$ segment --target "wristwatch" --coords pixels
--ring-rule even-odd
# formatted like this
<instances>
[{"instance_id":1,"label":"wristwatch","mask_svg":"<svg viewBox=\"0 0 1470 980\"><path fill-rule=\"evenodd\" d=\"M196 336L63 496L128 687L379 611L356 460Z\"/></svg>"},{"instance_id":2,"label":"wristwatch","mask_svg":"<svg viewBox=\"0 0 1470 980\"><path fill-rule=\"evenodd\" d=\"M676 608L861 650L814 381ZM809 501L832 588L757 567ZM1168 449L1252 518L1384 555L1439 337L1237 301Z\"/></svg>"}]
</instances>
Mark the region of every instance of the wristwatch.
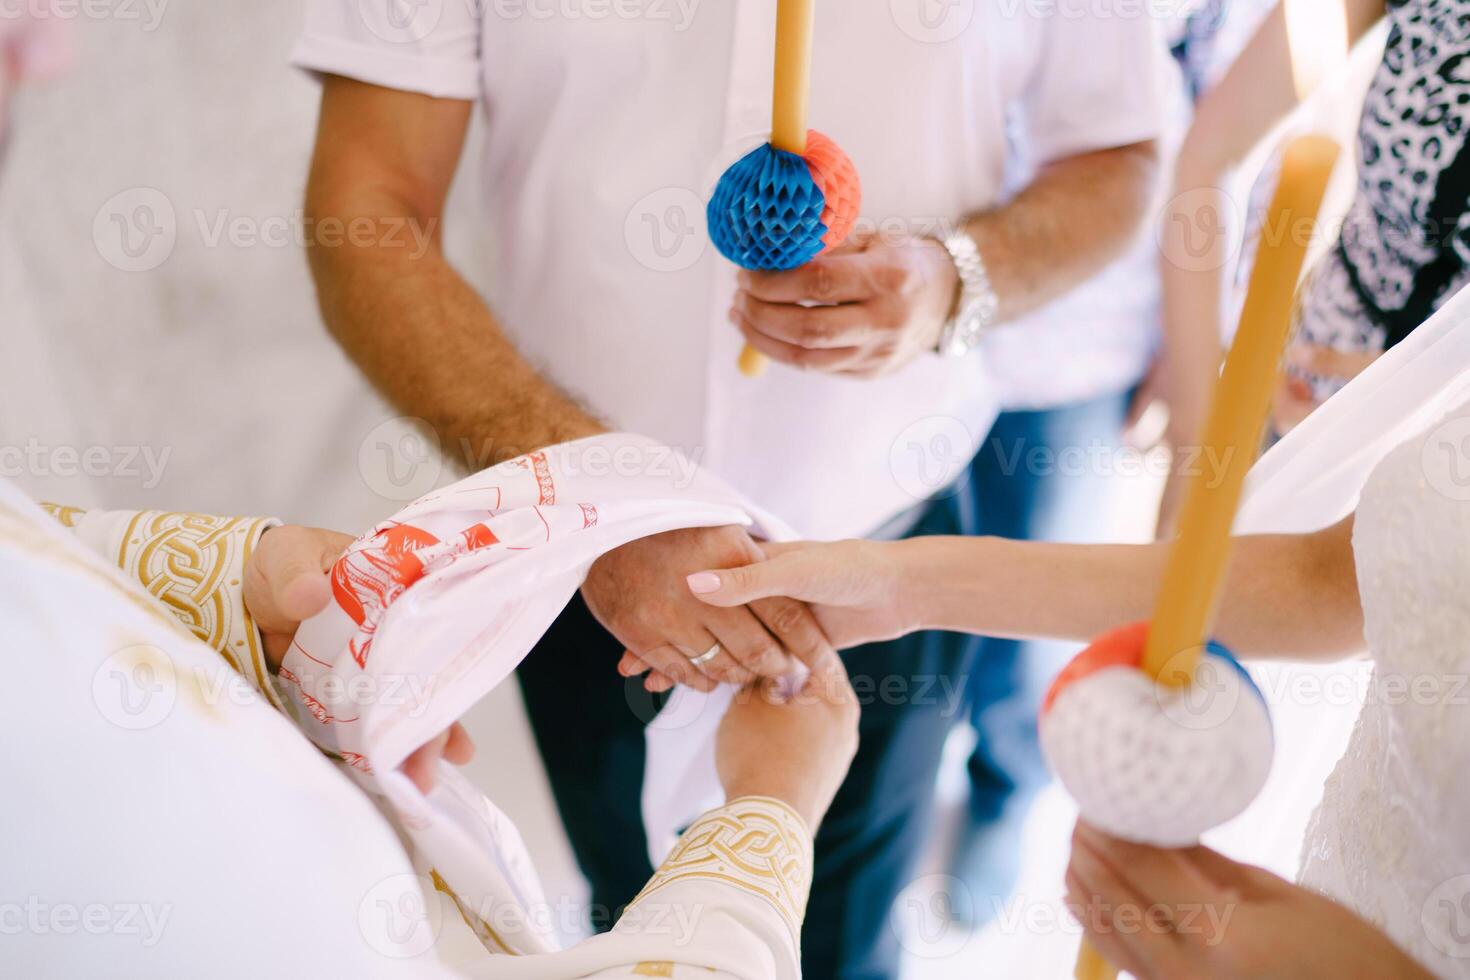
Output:
<instances>
[{"instance_id":1,"label":"wristwatch","mask_svg":"<svg viewBox=\"0 0 1470 980\"><path fill-rule=\"evenodd\" d=\"M999 299L992 285L978 247L973 238L961 229L938 239L955 264L961 288L955 312L942 328L937 349L942 356L961 357L973 350L994 325L999 306Z\"/></svg>"}]
</instances>

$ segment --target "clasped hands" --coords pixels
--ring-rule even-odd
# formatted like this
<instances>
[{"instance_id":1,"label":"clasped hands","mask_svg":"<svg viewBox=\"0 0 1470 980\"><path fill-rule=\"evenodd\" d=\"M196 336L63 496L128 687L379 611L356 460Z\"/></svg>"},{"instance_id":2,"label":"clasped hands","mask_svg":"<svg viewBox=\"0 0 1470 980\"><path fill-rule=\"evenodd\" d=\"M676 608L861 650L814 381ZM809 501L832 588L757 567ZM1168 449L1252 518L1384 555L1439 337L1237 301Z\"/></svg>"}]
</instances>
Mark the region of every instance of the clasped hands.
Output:
<instances>
[{"instance_id":1,"label":"clasped hands","mask_svg":"<svg viewBox=\"0 0 1470 980\"><path fill-rule=\"evenodd\" d=\"M694 571L760 562L767 556L742 528L726 527L675 531L638 540L606 554L592 565L583 594L594 614L627 646L624 674L650 670L649 689L665 690L678 681L707 691L722 681L746 686L726 715L717 740L717 763L728 796L768 795L786 801L814 828L834 796L857 745L857 705L840 661L806 603L779 596L723 607L700 602L685 580ZM244 603L257 624L270 666L278 670L300 624L326 607L331 597L327 573L353 539L348 535L321 529L285 526L268 530L246 564L243 585ZM423 793L431 791L439 759L464 765L475 749L463 727L457 722L407 758L401 768ZM798 661L810 668L810 677L798 692L783 692L773 681L790 673ZM704 650L718 641L719 655L696 667L687 651Z\"/></svg>"}]
</instances>

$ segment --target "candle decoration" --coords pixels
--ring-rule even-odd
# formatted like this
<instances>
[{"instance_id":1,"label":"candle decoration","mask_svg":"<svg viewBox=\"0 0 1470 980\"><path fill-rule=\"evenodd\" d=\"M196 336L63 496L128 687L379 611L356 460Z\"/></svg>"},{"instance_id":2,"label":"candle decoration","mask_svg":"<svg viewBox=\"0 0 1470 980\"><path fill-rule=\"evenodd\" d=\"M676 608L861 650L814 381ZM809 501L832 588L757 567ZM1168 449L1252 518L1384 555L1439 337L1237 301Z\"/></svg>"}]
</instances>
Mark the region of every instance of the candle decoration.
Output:
<instances>
[{"instance_id":1,"label":"candle decoration","mask_svg":"<svg viewBox=\"0 0 1470 980\"><path fill-rule=\"evenodd\" d=\"M850 159L830 138L805 126L809 96L814 0L778 0L771 140L746 154L722 175L707 206L707 226L718 251L741 268L782 272L799 266L845 241L857 218L861 200L860 179ZM738 363L743 374L754 377L764 372L768 359L747 345Z\"/></svg>"},{"instance_id":2,"label":"candle decoration","mask_svg":"<svg viewBox=\"0 0 1470 980\"><path fill-rule=\"evenodd\" d=\"M1152 619L1133 639L1143 641L1137 669L1158 688L1144 705L1115 702L1115 710L1139 710L1146 716L1196 679L1214 619L1231 547L1230 533L1246 474L1257 454L1290 330L1293 303L1307 249L1339 149L1332 139L1312 133L1294 138L1285 147L1276 188L1263 229L1238 328L1214 394L1200 447L1223 467L1219 474L1196 474L1188 484L1177 537L1170 549ZM1221 765L1220 746L1186 737L1177 725L1171 744L1152 743L1146 765L1171 752L1176 790L1211 782L1199 777L1198 768ZM1078 980L1109 980L1117 972L1085 941L1074 972ZM1151 821L1163 829L1176 830L1179 813L1168 808L1166 794L1150 797L1161 809L1136 815L1140 826ZM1239 747L1242 774L1258 772L1248 756L1259 750L1261 725L1234 730L1236 737L1256 739ZM1092 821L1086 802L1108 803L1117 785L1093 799L1086 791L1078 798L1080 818ZM1227 818L1234 804L1222 807L1215 819ZM1126 734L1126 726L1114 726L1113 735ZM1106 823L1110 814L1099 811L1096 819Z\"/></svg>"}]
</instances>

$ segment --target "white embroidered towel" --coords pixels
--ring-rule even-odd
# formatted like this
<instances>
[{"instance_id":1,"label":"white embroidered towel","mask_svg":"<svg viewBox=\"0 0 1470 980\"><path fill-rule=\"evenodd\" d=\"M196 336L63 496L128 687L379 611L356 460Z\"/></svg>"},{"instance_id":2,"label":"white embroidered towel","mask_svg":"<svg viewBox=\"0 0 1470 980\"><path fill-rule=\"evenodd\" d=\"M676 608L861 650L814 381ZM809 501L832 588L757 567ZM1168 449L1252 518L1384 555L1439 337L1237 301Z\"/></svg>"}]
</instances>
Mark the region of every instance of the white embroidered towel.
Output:
<instances>
[{"instance_id":1,"label":"white embroidered towel","mask_svg":"<svg viewBox=\"0 0 1470 980\"><path fill-rule=\"evenodd\" d=\"M761 539L790 539L790 530L672 449L636 435L611 434L564 444L504 463L422 497L354 542L332 570L333 603L300 628L279 677L297 712L300 725L315 742L338 757L395 818L418 861L438 874L488 949L529 954L555 949L555 940L530 856L512 822L452 766L441 762L438 784L426 798L397 768L411 752L438 734L511 674L578 589L591 563L603 553L640 537L680 528L743 524ZM651 860L658 865L683 824L722 801L713 760L713 735L733 692L727 686L708 696L682 687L647 731L648 760L643 799Z\"/></svg>"}]
</instances>

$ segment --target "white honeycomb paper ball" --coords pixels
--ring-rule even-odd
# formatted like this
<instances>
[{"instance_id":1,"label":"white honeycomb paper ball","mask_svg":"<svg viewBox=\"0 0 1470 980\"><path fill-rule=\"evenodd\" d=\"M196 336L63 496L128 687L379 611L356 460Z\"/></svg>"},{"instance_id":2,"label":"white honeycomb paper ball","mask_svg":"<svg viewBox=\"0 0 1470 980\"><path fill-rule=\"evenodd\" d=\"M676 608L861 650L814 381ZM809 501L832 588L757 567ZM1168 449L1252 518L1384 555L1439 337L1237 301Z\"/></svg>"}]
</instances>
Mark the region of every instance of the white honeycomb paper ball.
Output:
<instances>
[{"instance_id":1,"label":"white honeycomb paper ball","mask_svg":"<svg viewBox=\"0 0 1470 980\"><path fill-rule=\"evenodd\" d=\"M1177 688L1160 686L1137 666L1104 666L1071 680L1061 679L1040 719L1040 743L1050 767L1075 799L1082 818L1104 832L1130 841L1164 847L1194 845L1202 834L1241 813L1261 791L1271 767L1274 743L1270 713L1258 688L1236 661L1214 647L1199 659L1192 685Z\"/></svg>"}]
</instances>

